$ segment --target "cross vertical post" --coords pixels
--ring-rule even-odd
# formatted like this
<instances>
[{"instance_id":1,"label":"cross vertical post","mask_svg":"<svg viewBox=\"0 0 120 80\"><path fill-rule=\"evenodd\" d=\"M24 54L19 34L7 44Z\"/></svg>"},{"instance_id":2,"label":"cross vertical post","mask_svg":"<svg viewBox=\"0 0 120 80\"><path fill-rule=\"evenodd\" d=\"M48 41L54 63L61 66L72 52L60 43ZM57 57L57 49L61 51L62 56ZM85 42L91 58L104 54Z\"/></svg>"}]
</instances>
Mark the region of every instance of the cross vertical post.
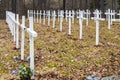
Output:
<instances>
[{"instance_id":1,"label":"cross vertical post","mask_svg":"<svg viewBox=\"0 0 120 80\"><path fill-rule=\"evenodd\" d=\"M39 14L37 9L37 24L38 22L38 14Z\"/></svg>"},{"instance_id":2,"label":"cross vertical post","mask_svg":"<svg viewBox=\"0 0 120 80\"><path fill-rule=\"evenodd\" d=\"M27 16L28 20L29 18L30 11L28 9Z\"/></svg>"},{"instance_id":3,"label":"cross vertical post","mask_svg":"<svg viewBox=\"0 0 120 80\"><path fill-rule=\"evenodd\" d=\"M96 46L100 45L99 44L99 23L100 19L102 21L106 20L104 18L100 18L101 12L100 14L99 10L95 10L94 15L94 17L90 18L94 20L95 20L96 24Z\"/></svg>"},{"instance_id":4,"label":"cross vertical post","mask_svg":"<svg viewBox=\"0 0 120 80\"><path fill-rule=\"evenodd\" d=\"M53 11L53 16L52 14L53 18L53 28L55 28L55 23L56 17L56 13L57 12Z\"/></svg>"},{"instance_id":5,"label":"cross vertical post","mask_svg":"<svg viewBox=\"0 0 120 80\"><path fill-rule=\"evenodd\" d=\"M72 10L72 22L74 25L74 18L75 14L74 10Z\"/></svg>"},{"instance_id":6,"label":"cross vertical post","mask_svg":"<svg viewBox=\"0 0 120 80\"><path fill-rule=\"evenodd\" d=\"M111 21L111 13L110 9L108 9L105 14L107 18L108 22L108 29L110 29Z\"/></svg>"},{"instance_id":7,"label":"cross vertical post","mask_svg":"<svg viewBox=\"0 0 120 80\"><path fill-rule=\"evenodd\" d=\"M46 13L45 15L45 9L43 12L43 25L45 25L45 17Z\"/></svg>"},{"instance_id":8,"label":"cross vertical post","mask_svg":"<svg viewBox=\"0 0 120 80\"><path fill-rule=\"evenodd\" d=\"M96 21L96 45L100 44L99 43L99 21L97 19L99 19L99 12L97 10L96 18L97 18Z\"/></svg>"},{"instance_id":9,"label":"cross vertical post","mask_svg":"<svg viewBox=\"0 0 120 80\"><path fill-rule=\"evenodd\" d=\"M60 32L62 32L62 26L63 18L64 16L62 11L61 10L59 14L61 15L58 16L60 20Z\"/></svg>"},{"instance_id":10,"label":"cross vertical post","mask_svg":"<svg viewBox=\"0 0 120 80\"><path fill-rule=\"evenodd\" d=\"M65 14L66 22L68 22L68 16L67 18L68 14L68 10L66 10Z\"/></svg>"},{"instance_id":11,"label":"cross vertical post","mask_svg":"<svg viewBox=\"0 0 120 80\"><path fill-rule=\"evenodd\" d=\"M40 24L41 22L41 16L42 14L40 9Z\"/></svg>"},{"instance_id":12,"label":"cross vertical post","mask_svg":"<svg viewBox=\"0 0 120 80\"><path fill-rule=\"evenodd\" d=\"M68 15L69 19L69 28L68 35L71 35L71 20L72 16L71 15L71 11L69 11L69 17Z\"/></svg>"},{"instance_id":13,"label":"cross vertical post","mask_svg":"<svg viewBox=\"0 0 120 80\"><path fill-rule=\"evenodd\" d=\"M25 29L25 16L22 16L22 23L21 28L22 32L21 35L21 60L24 60L24 42L25 34L24 36L25 31L24 33Z\"/></svg>"},{"instance_id":14,"label":"cross vertical post","mask_svg":"<svg viewBox=\"0 0 120 80\"><path fill-rule=\"evenodd\" d=\"M36 16L35 9L33 15L34 13L34 23L36 20Z\"/></svg>"},{"instance_id":15,"label":"cross vertical post","mask_svg":"<svg viewBox=\"0 0 120 80\"><path fill-rule=\"evenodd\" d=\"M30 26L27 30L28 34L29 32L30 39L29 37L30 43L30 68L32 72L33 73L31 78L34 79L34 37L37 37L37 34L34 30L33 26L34 20L33 22L33 17L30 17L29 20L29 26Z\"/></svg>"},{"instance_id":16,"label":"cross vertical post","mask_svg":"<svg viewBox=\"0 0 120 80\"><path fill-rule=\"evenodd\" d=\"M50 11L48 9L47 13L48 21L48 26L50 26Z\"/></svg>"},{"instance_id":17,"label":"cross vertical post","mask_svg":"<svg viewBox=\"0 0 120 80\"><path fill-rule=\"evenodd\" d=\"M80 39L82 39L82 33L83 29L82 24L83 20L87 18L84 18L83 15L83 11L80 11L79 9L78 16L77 18L79 19L80 31Z\"/></svg>"},{"instance_id":18,"label":"cross vertical post","mask_svg":"<svg viewBox=\"0 0 120 80\"><path fill-rule=\"evenodd\" d=\"M16 22L17 20L16 27L16 47L18 50L19 46L19 24L18 26L19 22L19 15L17 13L16 18Z\"/></svg>"}]
</instances>

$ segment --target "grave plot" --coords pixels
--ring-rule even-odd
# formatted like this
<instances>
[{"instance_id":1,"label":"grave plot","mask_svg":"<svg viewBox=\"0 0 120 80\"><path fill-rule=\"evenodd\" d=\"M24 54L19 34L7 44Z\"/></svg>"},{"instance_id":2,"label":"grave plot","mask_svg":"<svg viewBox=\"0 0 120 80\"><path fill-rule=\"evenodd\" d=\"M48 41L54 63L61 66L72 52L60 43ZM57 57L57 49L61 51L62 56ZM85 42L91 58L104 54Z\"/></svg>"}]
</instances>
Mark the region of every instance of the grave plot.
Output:
<instances>
[{"instance_id":1,"label":"grave plot","mask_svg":"<svg viewBox=\"0 0 120 80\"><path fill-rule=\"evenodd\" d=\"M66 18L62 20L62 31L60 31L60 25L61 17L59 17L59 20L56 16L55 26L53 29L53 21L51 17L49 27L48 24L48 18L46 18L46 12L41 12L45 15L41 20L41 24L38 22L37 24L37 19L33 19L36 21L34 25L34 29L38 34L37 38L35 38L34 45L35 52L34 56L35 62L35 80L39 78L40 79L58 79L58 78L62 80L67 79L78 79L83 80L87 75L95 73L102 75L100 76L115 75L119 75L120 60L119 56L120 50L120 33L119 29L120 29L119 25L120 25L119 23L114 23L114 21L112 27L109 31L108 26L108 25L106 21L99 21L99 46L95 46L96 38L96 25L95 21L91 20L89 20L89 25L86 26L86 20L83 20L82 25L82 41L80 38L80 27L79 20L75 18L74 20L74 24L72 24L72 20L70 17L71 27L71 35L68 34L69 28L69 17L67 21L66 22ZM0 74L2 75L4 74L8 77L5 77L10 79L14 76L12 74L11 76L11 71L15 70L17 66L18 66L23 63L28 64L30 63L20 61L17 62L13 60L13 56L19 56L20 54L20 50L14 50L13 48L14 46L12 42L13 41L13 37L11 35L7 25L2 21L0 19L0 24L4 26L0 28L0 33L1 31L0 38L2 44L0 44L0 53L1 59L0 57L1 63L0 70L2 70ZM24 51L25 49L24 60L25 58L25 61L29 54L29 35L25 33L25 38L26 36L27 40L25 40L25 46ZM26 25L30 25L27 19L26 20ZM6 35L3 34L7 33L6 34ZM7 74L9 73L10 75Z\"/></svg>"},{"instance_id":2,"label":"grave plot","mask_svg":"<svg viewBox=\"0 0 120 80\"><path fill-rule=\"evenodd\" d=\"M119 50L120 46L117 44L120 44L119 40L119 24L116 24L112 25L112 29L110 30L108 29L108 25L106 21L100 21L99 26L99 46L97 47L95 46L96 38L96 23L92 20L89 21L89 25L87 26L86 27L86 22L84 19L83 24L83 33L82 40L79 39L79 33L80 27L78 19L75 19L75 23L70 25L72 25L71 31L71 35L68 35L69 25L69 19L68 17L68 22L66 22L66 17L63 21L62 28L62 32L60 32L60 24L57 20L54 30L52 27L52 23L50 27L47 27L47 19L46 21L46 25L39 24L35 24L35 29L38 33L39 37L37 39L35 43L36 49L36 56L39 58L36 58L35 62L37 66L36 69L37 70L36 73L38 73L48 79L52 77L50 77L46 75L51 75L53 74L57 76L54 76L54 80L55 79L61 75L66 77L67 78L77 78L77 79L80 78L81 79L87 75L94 73L94 72L102 75L103 76L114 74L118 75L119 73L119 63L120 65L118 54L119 56ZM114 59L112 59L115 58L116 56L116 60ZM41 77L41 79L45 79L43 78Z\"/></svg>"}]
</instances>

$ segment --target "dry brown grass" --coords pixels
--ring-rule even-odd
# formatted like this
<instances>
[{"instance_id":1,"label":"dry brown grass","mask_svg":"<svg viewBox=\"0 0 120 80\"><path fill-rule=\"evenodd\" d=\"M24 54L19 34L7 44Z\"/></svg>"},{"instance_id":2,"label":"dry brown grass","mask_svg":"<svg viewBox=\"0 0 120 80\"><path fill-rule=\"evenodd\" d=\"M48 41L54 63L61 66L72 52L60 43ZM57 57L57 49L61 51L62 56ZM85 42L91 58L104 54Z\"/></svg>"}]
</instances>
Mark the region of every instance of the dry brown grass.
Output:
<instances>
[{"instance_id":1,"label":"dry brown grass","mask_svg":"<svg viewBox=\"0 0 120 80\"><path fill-rule=\"evenodd\" d=\"M120 24L118 23L114 23L111 28L111 30L107 30L107 22L100 22L100 44L97 48L95 45L95 24L94 22L90 20L89 22L89 26L85 26L85 21L83 24L83 39L79 41L79 27L78 22L76 19L75 24L72 25L72 35L70 36L67 34L68 30L68 25L64 20L63 27L63 32L59 32L59 24L57 20L56 23L56 27L54 30L52 27L52 20L51 22L51 26L49 27L46 25L39 24L35 23L35 30L38 34L38 36L35 40L35 73L36 79L38 78L42 80L45 79L58 79L65 80L70 78L71 79L79 79L81 80L88 75L94 73L98 73L102 76L115 75L120 75ZM12 37L4 20L1 20L0 23L0 71L0 75L4 77L4 74L11 74L11 71L18 68L19 65L24 63L20 61L16 62L12 60L13 56L18 55L20 55L20 50L17 50L19 51L13 49L14 46L12 40L13 42L13 37ZM29 54L29 45L28 41L30 36L26 35L25 48L25 56L27 57Z\"/></svg>"}]
</instances>

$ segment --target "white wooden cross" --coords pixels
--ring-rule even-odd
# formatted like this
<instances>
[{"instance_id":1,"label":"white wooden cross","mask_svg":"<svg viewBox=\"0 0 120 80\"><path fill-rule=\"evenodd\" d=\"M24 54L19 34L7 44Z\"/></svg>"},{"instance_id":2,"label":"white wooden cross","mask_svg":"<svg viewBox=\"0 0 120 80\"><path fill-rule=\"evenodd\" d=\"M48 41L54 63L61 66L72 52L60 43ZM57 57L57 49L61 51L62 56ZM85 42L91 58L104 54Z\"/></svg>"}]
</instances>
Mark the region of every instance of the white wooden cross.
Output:
<instances>
[{"instance_id":1,"label":"white wooden cross","mask_svg":"<svg viewBox=\"0 0 120 80\"><path fill-rule=\"evenodd\" d=\"M48 22L48 26L50 26L50 10L48 10L47 13Z\"/></svg>"},{"instance_id":2,"label":"white wooden cross","mask_svg":"<svg viewBox=\"0 0 120 80\"><path fill-rule=\"evenodd\" d=\"M72 31L71 26L71 19L74 17L71 15L71 11L69 9L69 17L68 15L69 21L69 26L68 35L71 35L71 29Z\"/></svg>"},{"instance_id":3,"label":"white wooden cross","mask_svg":"<svg viewBox=\"0 0 120 80\"><path fill-rule=\"evenodd\" d=\"M16 18L16 47L18 50L19 46L19 15L17 13Z\"/></svg>"},{"instance_id":4,"label":"white wooden cross","mask_svg":"<svg viewBox=\"0 0 120 80\"><path fill-rule=\"evenodd\" d=\"M83 15L83 11L80 11L79 9L79 16L77 18L79 19L80 31L80 39L82 39L82 29L83 31L82 26L83 20L87 18L84 18Z\"/></svg>"},{"instance_id":5,"label":"white wooden cross","mask_svg":"<svg viewBox=\"0 0 120 80\"><path fill-rule=\"evenodd\" d=\"M45 25L45 22L46 18L45 20L46 13L44 9L43 14L43 25Z\"/></svg>"},{"instance_id":6,"label":"white wooden cross","mask_svg":"<svg viewBox=\"0 0 120 80\"><path fill-rule=\"evenodd\" d=\"M39 17L38 9L36 14L37 16L37 24L38 22L38 15Z\"/></svg>"},{"instance_id":7,"label":"white wooden cross","mask_svg":"<svg viewBox=\"0 0 120 80\"><path fill-rule=\"evenodd\" d=\"M88 22L90 15L91 14L89 10L87 9L85 13L86 17L86 26L88 26Z\"/></svg>"},{"instance_id":8,"label":"white wooden cross","mask_svg":"<svg viewBox=\"0 0 120 80\"><path fill-rule=\"evenodd\" d=\"M59 9L57 13L58 17L58 23L60 19L60 18L59 14L60 16L60 11Z\"/></svg>"},{"instance_id":9,"label":"white wooden cross","mask_svg":"<svg viewBox=\"0 0 120 80\"><path fill-rule=\"evenodd\" d=\"M68 10L66 10L65 13L66 22L68 22Z\"/></svg>"},{"instance_id":10,"label":"white wooden cross","mask_svg":"<svg viewBox=\"0 0 120 80\"><path fill-rule=\"evenodd\" d=\"M112 28L110 27L111 23L111 17L110 19L111 15L110 9L108 9L105 13L106 17L107 15L108 25L108 29Z\"/></svg>"},{"instance_id":11,"label":"white wooden cross","mask_svg":"<svg viewBox=\"0 0 120 80\"><path fill-rule=\"evenodd\" d=\"M22 33L21 31L21 60L24 60L24 41L25 35L24 35L26 27L25 26L25 16L22 16L22 20L21 29Z\"/></svg>"},{"instance_id":12,"label":"white wooden cross","mask_svg":"<svg viewBox=\"0 0 120 80\"><path fill-rule=\"evenodd\" d=\"M102 11L100 9L99 14L100 12L99 17L100 18L102 18Z\"/></svg>"},{"instance_id":13,"label":"white wooden cross","mask_svg":"<svg viewBox=\"0 0 120 80\"><path fill-rule=\"evenodd\" d=\"M29 17L33 16L34 15L33 10L29 10ZM29 18L28 19L29 21Z\"/></svg>"},{"instance_id":14,"label":"white wooden cross","mask_svg":"<svg viewBox=\"0 0 120 80\"><path fill-rule=\"evenodd\" d=\"M116 15L115 10L111 10L111 26L113 22L112 18L113 19L115 19L115 13Z\"/></svg>"},{"instance_id":15,"label":"white wooden cross","mask_svg":"<svg viewBox=\"0 0 120 80\"><path fill-rule=\"evenodd\" d=\"M29 16L30 12L28 9L27 13L27 17L29 20Z\"/></svg>"},{"instance_id":16,"label":"white wooden cross","mask_svg":"<svg viewBox=\"0 0 120 80\"><path fill-rule=\"evenodd\" d=\"M35 9L33 14L34 16L34 23L36 19L36 16Z\"/></svg>"},{"instance_id":17,"label":"white wooden cross","mask_svg":"<svg viewBox=\"0 0 120 80\"><path fill-rule=\"evenodd\" d=\"M113 11L113 19L115 19L115 18L116 13L114 9Z\"/></svg>"},{"instance_id":18,"label":"white wooden cross","mask_svg":"<svg viewBox=\"0 0 120 80\"><path fill-rule=\"evenodd\" d=\"M118 19L114 19L116 18L112 19L113 22L120 22L120 15L120 10L118 14L117 12L117 14L119 17Z\"/></svg>"},{"instance_id":19,"label":"white wooden cross","mask_svg":"<svg viewBox=\"0 0 120 80\"><path fill-rule=\"evenodd\" d=\"M79 16L79 10L77 10L76 13L76 18L80 17Z\"/></svg>"},{"instance_id":20,"label":"white wooden cross","mask_svg":"<svg viewBox=\"0 0 120 80\"><path fill-rule=\"evenodd\" d=\"M114 19L111 21L116 22L120 22L120 19Z\"/></svg>"},{"instance_id":21,"label":"white wooden cross","mask_svg":"<svg viewBox=\"0 0 120 80\"><path fill-rule=\"evenodd\" d=\"M101 14L102 16L102 12L97 9L93 12L95 18L96 16L97 18L98 11L99 13L99 18L102 18ZM95 22L96 22L96 21L95 20Z\"/></svg>"},{"instance_id":22,"label":"white wooden cross","mask_svg":"<svg viewBox=\"0 0 120 80\"><path fill-rule=\"evenodd\" d=\"M107 21L108 19L108 10L110 9L106 10L104 14L105 14L106 18Z\"/></svg>"},{"instance_id":23,"label":"white wooden cross","mask_svg":"<svg viewBox=\"0 0 120 80\"><path fill-rule=\"evenodd\" d=\"M37 37L37 33L34 31L33 24L33 17L30 17L29 20L29 26L30 26L27 30L28 34L29 32L30 39L29 37L30 43L30 67L33 74L32 77L34 80L34 37Z\"/></svg>"},{"instance_id":24,"label":"white wooden cross","mask_svg":"<svg viewBox=\"0 0 120 80\"><path fill-rule=\"evenodd\" d=\"M72 22L74 25L74 20L75 14L74 10L72 10Z\"/></svg>"},{"instance_id":25,"label":"white wooden cross","mask_svg":"<svg viewBox=\"0 0 120 80\"><path fill-rule=\"evenodd\" d=\"M117 12L117 14L119 17L120 20L120 9L118 14Z\"/></svg>"},{"instance_id":26,"label":"white wooden cross","mask_svg":"<svg viewBox=\"0 0 120 80\"><path fill-rule=\"evenodd\" d=\"M101 13L97 10L96 9L96 13L95 17L90 18L94 20L95 20L96 24L96 46L98 46L99 42L99 21L101 21L106 20L104 18L100 18L99 14L100 16Z\"/></svg>"},{"instance_id":27,"label":"white wooden cross","mask_svg":"<svg viewBox=\"0 0 120 80\"><path fill-rule=\"evenodd\" d=\"M61 15L58 15L58 16L60 20L60 32L62 32L62 24L64 16L62 9L59 14Z\"/></svg>"},{"instance_id":28,"label":"white wooden cross","mask_svg":"<svg viewBox=\"0 0 120 80\"><path fill-rule=\"evenodd\" d=\"M55 28L55 27L56 15L57 17L55 10L54 10L52 14L53 20L53 28Z\"/></svg>"},{"instance_id":29,"label":"white wooden cross","mask_svg":"<svg viewBox=\"0 0 120 80\"><path fill-rule=\"evenodd\" d=\"M42 17L41 9L39 15L40 13L40 24L41 22L41 15Z\"/></svg>"},{"instance_id":30,"label":"white wooden cross","mask_svg":"<svg viewBox=\"0 0 120 80\"><path fill-rule=\"evenodd\" d=\"M97 10L94 10L93 15L94 13L94 17L97 17Z\"/></svg>"}]
</instances>

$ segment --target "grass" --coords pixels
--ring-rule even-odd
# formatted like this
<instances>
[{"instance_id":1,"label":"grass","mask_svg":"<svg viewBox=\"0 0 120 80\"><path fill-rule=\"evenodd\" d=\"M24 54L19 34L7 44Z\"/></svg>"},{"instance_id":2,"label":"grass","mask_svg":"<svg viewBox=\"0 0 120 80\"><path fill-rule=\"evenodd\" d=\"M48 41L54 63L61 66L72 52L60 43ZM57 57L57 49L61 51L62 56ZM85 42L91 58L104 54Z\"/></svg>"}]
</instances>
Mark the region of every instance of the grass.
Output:
<instances>
[{"instance_id":1,"label":"grass","mask_svg":"<svg viewBox=\"0 0 120 80\"><path fill-rule=\"evenodd\" d=\"M38 34L38 36L35 40L35 78L38 79L38 78L42 80L45 79L59 79L63 80L68 79L78 79L82 80L86 76L95 72L99 73L103 76L111 75L115 75L120 76L120 33L119 29L120 29L119 23L115 23L111 26L111 30L107 30L107 23L106 21L102 22L100 22L100 42L98 47L95 46L95 22L90 20L89 22L89 26L85 26L85 20L83 23L83 38L81 41L79 38L79 29L78 20L75 20L75 24L72 24L72 34L70 35L66 34L68 33L68 24L67 24L64 19L63 26L63 32L59 32L59 24L57 20L55 29L52 28L52 19L51 21L51 25L49 28L46 21L46 25L35 23L35 30ZM19 51L13 49L14 45L13 44L13 38L10 33L8 28L4 20L0 20L0 24L2 25L0 28L0 33L1 31L0 38L0 43L1 41L0 48L0 58L1 62L0 67L0 73L1 77L7 78L3 75L8 74L9 74L8 80L12 76L11 74L12 70L17 69L19 65L23 64L25 62L20 61L16 62L11 58L16 55L20 55L20 50L17 50ZM25 57L29 56L29 35L26 35L25 46ZM27 25L28 27L28 21L26 21ZM7 34L5 36L4 32L5 33Z\"/></svg>"}]
</instances>

